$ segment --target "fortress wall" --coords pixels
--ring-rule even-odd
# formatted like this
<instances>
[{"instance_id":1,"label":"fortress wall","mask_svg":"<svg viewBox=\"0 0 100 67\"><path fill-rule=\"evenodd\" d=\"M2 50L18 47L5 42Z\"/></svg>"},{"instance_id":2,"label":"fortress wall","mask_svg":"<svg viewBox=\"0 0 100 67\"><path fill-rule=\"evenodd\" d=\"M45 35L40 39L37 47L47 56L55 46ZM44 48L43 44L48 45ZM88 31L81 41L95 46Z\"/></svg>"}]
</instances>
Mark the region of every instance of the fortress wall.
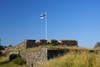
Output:
<instances>
[{"instance_id":1,"label":"fortress wall","mask_svg":"<svg viewBox=\"0 0 100 67\"><path fill-rule=\"evenodd\" d=\"M39 46L36 42L36 40L25 40L21 43L16 45L16 48L20 48L25 49L35 47Z\"/></svg>"},{"instance_id":2,"label":"fortress wall","mask_svg":"<svg viewBox=\"0 0 100 67\"><path fill-rule=\"evenodd\" d=\"M40 64L47 61L47 49L43 48L42 49L30 50L26 51L22 51L19 53L22 57L26 59L28 67L29 66L30 67L34 66L38 64Z\"/></svg>"},{"instance_id":3,"label":"fortress wall","mask_svg":"<svg viewBox=\"0 0 100 67\"><path fill-rule=\"evenodd\" d=\"M26 44L27 44L26 48L38 47L39 46L36 42L36 40L26 40Z\"/></svg>"},{"instance_id":4,"label":"fortress wall","mask_svg":"<svg viewBox=\"0 0 100 67\"><path fill-rule=\"evenodd\" d=\"M37 41L39 44L45 44L46 45L47 44L47 40L43 39L41 39Z\"/></svg>"},{"instance_id":5,"label":"fortress wall","mask_svg":"<svg viewBox=\"0 0 100 67\"><path fill-rule=\"evenodd\" d=\"M19 48L26 49L27 43L26 45L26 41L25 41L21 43L16 45L16 48Z\"/></svg>"},{"instance_id":6,"label":"fortress wall","mask_svg":"<svg viewBox=\"0 0 100 67\"><path fill-rule=\"evenodd\" d=\"M46 45L46 44L51 44L51 42L54 44L63 44L60 46L74 46L78 47L78 43L77 45L78 42L75 40L62 40L58 41L54 39L48 40L48 43L47 42L47 40L43 39L41 39L37 41L37 42L36 44L36 40L25 40L21 43L16 45L16 48L20 48L25 49L30 48L37 47L42 44Z\"/></svg>"},{"instance_id":7,"label":"fortress wall","mask_svg":"<svg viewBox=\"0 0 100 67\"><path fill-rule=\"evenodd\" d=\"M54 44L58 44L58 41L54 39L50 39L52 40L48 40L48 41L49 44L53 43Z\"/></svg>"},{"instance_id":8,"label":"fortress wall","mask_svg":"<svg viewBox=\"0 0 100 67\"><path fill-rule=\"evenodd\" d=\"M76 40L62 40L58 41L60 44L68 46L74 46L78 45L78 44Z\"/></svg>"}]
</instances>

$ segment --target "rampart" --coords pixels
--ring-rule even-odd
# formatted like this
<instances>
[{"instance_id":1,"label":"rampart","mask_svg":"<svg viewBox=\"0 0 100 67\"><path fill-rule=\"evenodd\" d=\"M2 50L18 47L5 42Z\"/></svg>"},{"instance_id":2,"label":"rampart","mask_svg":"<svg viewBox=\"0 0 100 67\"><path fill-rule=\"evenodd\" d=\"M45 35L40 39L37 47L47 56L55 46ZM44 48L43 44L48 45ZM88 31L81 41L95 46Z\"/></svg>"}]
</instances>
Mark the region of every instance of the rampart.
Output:
<instances>
[{"instance_id":1,"label":"rampart","mask_svg":"<svg viewBox=\"0 0 100 67\"><path fill-rule=\"evenodd\" d=\"M75 40L61 40L57 42L59 43L66 46L76 46L77 45L77 41Z\"/></svg>"},{"instance_id":2,"label":"rampart","mask_svg":"<svg viewBox=\"0 0 100 67\"><path fill-rule=\"evenodd\" d=\"M38 39L36 44L36 40L25 40L21 43L16 45L16 48L20 48L25 49L30 48L37 47L42 44L46 45L53 44L61 44L63 46L78 46L78 42L75 40L61 40L59 41L54 39L48 40L48 41L44 39L40 39L39 41Z\"/></svg>"},{"instance_id":3,"label":"rampart","mask_svg":"<svg viewBox=\"0 0 100 67\"><path fill-rule=\"evenodd\" d=\"M43 39L41 39L37 41L39 43L37 44L42 44L46 45L47 44L47 40Z\"/></svg>"},{"instance_id":4,"label":"rampart","mask_svg":"<svg viewBox=\"0 0 100 67\"><path fill-rule=\"evenodd\" d=\"M36 40L25 40L21 43L16 45L16 46L5 48L7 49L1 52L5 53L7 55L14 54L18 54L24 58L25 58L27 62L26 62L29 67L33 67L38 64L40 64L47 61L48 60L55 57L55 56L59 56L57 55L62 54L66 52L67 51L69 50L58 50L45 48L33 50L22 51L18 51L16 52L12 50L17 49L21 49L19 48L24 49L37 47L42 44L48 45L46 44L50 45L46 42L48 41L44 39L41 39L37 41L39 43L36 43ZM54 40L50 40L47 42L57 44L59 43L63 45L69 46L73 46L77 45L77 41L75 40L59 40L61 41Z\"/></svg>"},{"instance_id":5,"label":"rampart","mask_svg":"<svg viewBox=\"0 0 100 67\"><path fill-rule=\"evenodd\" d=\"M56 49L42 48L40 49L31 50L23 51L16 51L18 52L13 51L9 52L9 56L11 54L18 54L24 58L25 60L26 58L26 64L30 67L34 67L39 64L43 63L50 59L51 59L60 55L64 55L62 54L67 53L71 51L77 52L86 51L87 53L87 51L91 53L94 52L98 53L99 55L100 53L99 49L98 51L90 50L85 50L71 49L61 49L63 50Z\"/></svg>"},{"instance_id":6,"label":"rampart","mask_svg":"<svg viewBox=\"0 0 100 67\"><path fill-rule=\"evenodd\" d=\"M54 39L50 39L52 40L48 40L48 44L58 44L58 41Z\"/></svg>"},{"instance_id":7,"label":"rampart","mask_svg":"<svg viewBox=\"0 0 100 67\"><path fill-rule=\"evenodd\" d=\"M29 48L38 47L39 46L36 42L36 40L25 40L21 43L16 45L16 48L20 48L25 49Z\"/></svg>"}]
</instances>

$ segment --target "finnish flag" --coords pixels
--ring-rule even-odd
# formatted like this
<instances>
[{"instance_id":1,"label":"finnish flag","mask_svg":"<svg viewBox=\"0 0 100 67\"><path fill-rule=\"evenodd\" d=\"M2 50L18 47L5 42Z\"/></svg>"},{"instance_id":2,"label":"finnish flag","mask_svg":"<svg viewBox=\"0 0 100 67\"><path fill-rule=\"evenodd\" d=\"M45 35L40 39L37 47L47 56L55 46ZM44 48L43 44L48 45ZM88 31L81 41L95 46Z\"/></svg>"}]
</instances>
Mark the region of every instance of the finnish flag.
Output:
<instances>
[{"instance_id":1,"label":"finnish flag","mask_svg":"<svg viewBox=\"0 0 100 67\"><path fill-rule=\"evenodd\" d=\"M42 19L46 17L46 13L45 13L41 15L40 14L40 19Z\"/></svg>"}]
</instances>

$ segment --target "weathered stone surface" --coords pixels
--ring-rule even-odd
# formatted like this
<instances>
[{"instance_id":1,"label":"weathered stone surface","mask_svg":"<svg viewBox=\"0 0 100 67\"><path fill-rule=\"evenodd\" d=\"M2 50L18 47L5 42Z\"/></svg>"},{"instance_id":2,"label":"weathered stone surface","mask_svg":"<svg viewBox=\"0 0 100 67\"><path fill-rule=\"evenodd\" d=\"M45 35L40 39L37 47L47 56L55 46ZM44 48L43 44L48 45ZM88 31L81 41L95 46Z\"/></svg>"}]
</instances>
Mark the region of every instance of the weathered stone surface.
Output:
<instances>
[{"instance_id":1,"label":"weathered stone surface","mask_svg":"<svg viewBox=\"0 0 100 67\"><path fill-rule=\"evenodd\" d=\"M24 49L31 48L39 46L36 42L36 40L25 40L25 41L21 43L16 45L16 48L20 48Z\"/></svg>"},{"instance_id":2,"label":"weathered stone surface","mask_svg":"<svg viewBox=\"0 0 100 67\"><path fill-rule=\"evenodd\" d=\"M61 44L67 46L76 46L77 45L77 41L75 40L59 40L61 41L57 41Z\"/></svg>"},{"instance_id":3,"label":"weathered stone surface","mask_svg":"<svg viewBox=\"0 0 100 67\"><path fill-rule=\"evenodd\" d=\"M41 39L37 41L39 44L43 44L46 45L47 44L47 40L43 39Z\"/></svg>"},{"instance_id":4,"label":"weathered stone surface","mask_svg":"<svg viewBox=\"0 0 100 67\"><path fill-rule=\"evenodd\" d=\"M58 44L58 41L54 39L52 39L47 41L49 42L47 43L52 44Z\"/></svg>"},{"instance_id":5,"label":"weathered stone surface","mask_svg":"<svg viewBox=\"0 0 100 67\"><path fill-rule=\"evenodd\" d=\"M35 66L36 65L47 61L47 50L45 49L38 49L34 50L22 51L19 53L22 57L26 59L27 63L28 66L31 67L32 65Z\"/></svg>"},{"instance_id":6,"label":"weathered stone surface","mask_svg":"<svg viewBox=\"0 0 100 67\"><path fill-rule=\"evenodd\" d=\"M46 45L46 44L52 44L50 43L55 44L62 44L64 46L77 46L78 47L77 41L75 40L62 40L58 41L54 39L48 40L48 43L47 42L47 40L43 39L41 39L37 41L37 42L36 44L36 40L26 40L21 43L16 45L15 48L20 48L25 49L30 48L37 47L42 44Z\"/></svg>"}]
</instances>

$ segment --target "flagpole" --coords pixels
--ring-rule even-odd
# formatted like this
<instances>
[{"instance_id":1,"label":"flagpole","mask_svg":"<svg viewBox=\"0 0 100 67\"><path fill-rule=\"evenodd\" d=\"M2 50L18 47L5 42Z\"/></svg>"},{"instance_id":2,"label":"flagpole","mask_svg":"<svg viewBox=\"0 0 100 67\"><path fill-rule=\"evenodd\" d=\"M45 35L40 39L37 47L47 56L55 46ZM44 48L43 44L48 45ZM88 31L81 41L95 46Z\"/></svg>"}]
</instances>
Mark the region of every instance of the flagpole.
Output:
<instances>
[{"instance_id":1,"label":"flagpole","mask_svg":"<svg viewBox=\"0 0 100 67\"><path fill-rule=\"evenodd\" d=\"M47 11L46 13L45 23L46 29L46 41L47 39Z\"/></svg>"}]
</instances>

